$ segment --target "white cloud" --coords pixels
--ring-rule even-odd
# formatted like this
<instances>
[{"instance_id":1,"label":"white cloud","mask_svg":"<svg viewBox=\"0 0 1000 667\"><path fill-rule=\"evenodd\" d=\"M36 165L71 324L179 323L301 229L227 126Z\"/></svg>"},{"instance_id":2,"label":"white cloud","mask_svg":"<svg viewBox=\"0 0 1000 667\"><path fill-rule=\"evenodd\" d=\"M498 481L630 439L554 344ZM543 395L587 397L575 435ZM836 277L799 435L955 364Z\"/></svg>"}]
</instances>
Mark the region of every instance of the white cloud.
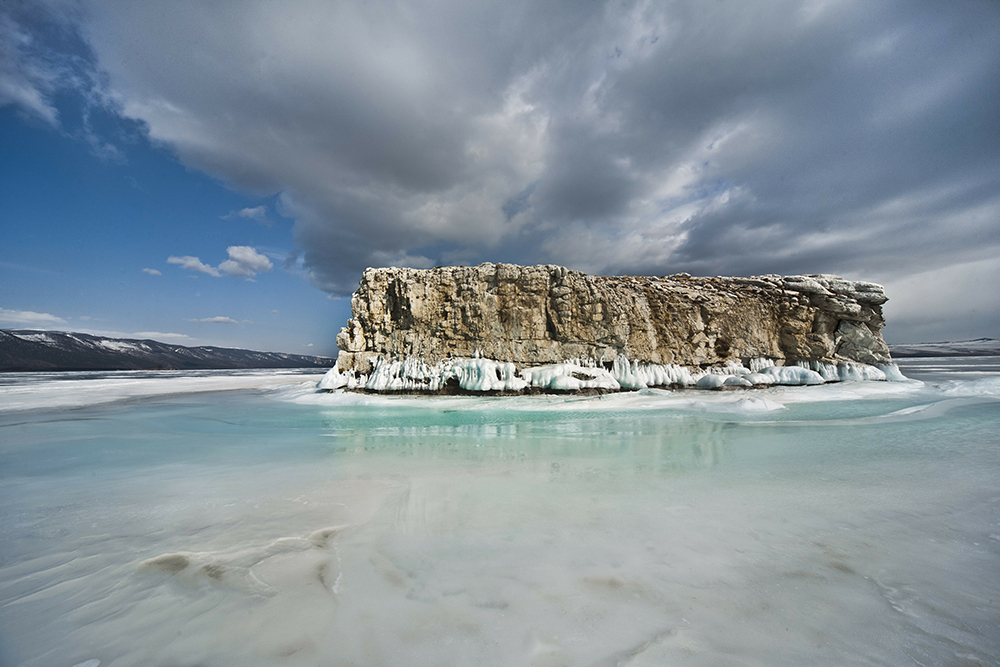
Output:
<instances>
[{"instance_id":1,"label":"white cloud","mask_svg":"<svg viewBox=\"0 0 1000 667\"><path fill-rule=\"evenodd\" d=\"M1000 291L985 286L1000 284L1000 259L993 257L987 259L963 263L885 280L885 287L889 300L884 307L887 322L886 339L893 343L905 343L935 341L956 337L955 330L964 332L957 337L972 338L981 336L1000 337Z\"/></svg>"},{"instance_id":2,"label":"white cloud","mask_svg":"<svg viewBox=\"0 0 1000 667\"><path fill-rule=\"evenodd\" d=\"M46 313L39 313L31 311L20 311L0 308L0 324L10 326L29 328L49 329L56 327L65 330L67 323L65 319ZM71 331L113 338L144 339L152 339L167 342L193 342L198 340L188 335L179 333L151 331L127 332L74 327ZM97 319L90 316L81 316L77 319L85 322ZM251 323L247 319L243 323Z\"/></svg>"},{"instance_id":3,"label":"white cloud","mask_svg":"<svg viewBox=\"0 0 1000 667\"><path fill-rule=\"evenodd\" d=\"M239 217L253 220L266 226L270 226L271 222L267 216L267 208L264 204L250 208L246 208L236 211L232 211L221 218L228 220Z\"/></svg>"},{"instance_id":4,"label":"white cloud","mask_svg":"<svg viewBox=\"0 0 1000 667\"><path fill-rule=\"evenodd\" d=\"M220 272L215 268L202 262L198 257L188 256L170 256L167 260L168 263L180 265L184 269L196 271L204 273L214 277L221 277Z\"/></svg>"},{"instance_id":5,"label":"white cloud","mask_svg":"<svg viewBox=\"0 0 1000 667\"><path fill-rule=\"evenodd\" d=\"M0 308L0 324L18 326L37 327L41 327L45 328L49 327L67 325L67 320L47 313L40 313L32 311L22 311Z\"/></svg>"},{"instance_id":6,"label":"white cloud","mask_svg":"<svg viewBox=\"0 0 1000 667\"><path fill-rule=\"evenodd\" d=\"M89 329L78 329L79 333L86 333L94 335L115 338L138 339L147 339L158 340L162 342L183 342L188 343L198 340L186 334L167 332L149 331L129 332Z\"/></svg>"},{"instance_id":7,"label":"white cloud","mask_svg":"<svg viewBox=\"0 0 1000 667\"><path fill-rule=\"evenodd\" d=\"M186 320L190 322L203 323L228 324L241 324L245 325L249 324L253 324L253 321L245 319L241 321L227 316L213 316L215 317L199 318L190 318Z\"/></svg>"},{"instance_id":8,"label":"white cloud","mask_svg":"<svg viewBox=\"0 0 1000 667\"><path fill-rule=\"evenodd\" d=\"M272 262L264 255L257 252L254 248L247 246L231 246L226 249L230 258L219 265L218 270L230 276L249 277L272 270L273 266Z\"/></svg>"},{"instance_id":9,"label":"white cloud","mask_svg":"<svg viewBox=\"0 0 1000 667\"><path fill-rule=\"evenodd\" d=\"M200 272L215 277L227 276L251 278L259 273L270 271L273 267L273 263L265 255L258 252L250 246L231 246L226 249L230 259L221 262L217 268L206 264L197 257L191 256L170 256L167 261L173 264L178 264L184 269Z\"/></svg>"},{"instance_id":10,"label":"white cloud","mask_svg":"<svg viewBox=\"0 0 1000 667\"><path fill-rule=\"evenodd\" d=\"M163 274L158 270L150 268L143 268L142 271L150 275L153 275L158 276Z\"/></svg>"},{"instance_id":11,"label":"white cloud","mask_svg":"<svg viewBox=\"0 0 1000 667\"><path fill-rule=\"evenodd\" d=\"M188 335L177 333L149 331L145 332L137 332L129 334L122 334L122 337L139 338L147 338L157 340L162 340L167 342L178 341L188 341L192 342L198 340Z\"/></svg>"},{"instance_id":12,"label":"white cloud","mask_svg":"<svg viewBox=\"0 0 1000 667\"><path fill-rule=\"evenodd\" d=\"M9 15L0 10L0 106L13 105L25 112L40 119L53 126L58 126L58 112L49 99L59 77L59 72L49 63L33 55L34 39Z\"/></svg>"}]
</instances>

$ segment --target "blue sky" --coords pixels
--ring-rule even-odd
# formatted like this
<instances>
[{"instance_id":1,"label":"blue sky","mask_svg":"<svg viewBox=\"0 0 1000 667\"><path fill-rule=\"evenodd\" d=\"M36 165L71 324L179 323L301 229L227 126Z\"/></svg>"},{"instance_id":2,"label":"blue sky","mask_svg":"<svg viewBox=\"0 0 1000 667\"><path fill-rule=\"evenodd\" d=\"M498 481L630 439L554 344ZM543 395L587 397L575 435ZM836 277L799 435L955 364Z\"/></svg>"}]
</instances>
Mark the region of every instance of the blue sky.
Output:
<instances>
[{"instance_id":1,"label":"blue sky","mask_svg":"<svg viewBox=\"0 0 1000 667\"><path fill-rule=\"evenodd\" d=\"M26 115L12 105L0 108L0 197L3 220L3 242L0 246L0 304L7 318L0 326L81 331L150 338L189 345L214 345L335 356L335 334L349 315L349 300L332 297L310 285L299 264L284 265L295 249L291 229L294 222L275 212L274 198L241 194L204 173L185 168L166 147L152 145L142 130L110 118L103 119L117 144L114 156L99 152L66 121L57 128ZM167 262L169 257L194 256L215 267L228 258L228 246L250 247L268 258L273 268L251 276L214 276ZM63 99L59 116L71 118L81 113L79 99Z\"/></svg>"},{"instance_id":2,"label":"blue sky","mask_svg":"<svg viewBox=\"0 0 1000 667\"><path fill-rule=\"evenodd\" d=\"M1000 335L1000 289L1000 242L1000 5L991 1L853 0L617 0L613 2L424 0L358 3L233 1L7 0L0 13L0 326L143 334L176 342L330 354L362 271L371 265L424 267L492 261L559 264L591 273L729 275L829 273L884 283L888 293L886 339L900 343Z\"/></svg>"}]
</instances>

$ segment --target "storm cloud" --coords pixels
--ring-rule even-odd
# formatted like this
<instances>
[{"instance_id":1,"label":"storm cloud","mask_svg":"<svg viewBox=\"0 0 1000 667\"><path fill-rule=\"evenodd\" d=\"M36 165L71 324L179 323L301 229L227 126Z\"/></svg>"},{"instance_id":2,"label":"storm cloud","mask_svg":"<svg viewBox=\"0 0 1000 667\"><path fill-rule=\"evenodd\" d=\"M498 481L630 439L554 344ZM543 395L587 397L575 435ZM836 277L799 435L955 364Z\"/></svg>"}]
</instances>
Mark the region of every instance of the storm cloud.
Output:
<instances>
[{"instance_id":1,"label":"storm cloud","mask_svg":"<svg viewBox=\"0 0 1000 667\"><path fill-rule=\"evenodd\" d=\"M1000 257L1000 6L988 0L951 2L822 0L611 2L289 2L146 3L86 1L48 6L86 42L103 87L100 97L191 166L259 196L278 195L279 213L295 220L294 235L313 284L337 296L351 293L366 266L497 261L552 262L595 273L728 274L827 272L878 280L919 292L919 275L947 291L950 270ZM4 66L6 100L50 118L52 79L27 53L26 29L15 15L4 22L5 52L23 64ZM954 282L954 297L973 303L961 279Z\"/></svg>"}]
</instances>

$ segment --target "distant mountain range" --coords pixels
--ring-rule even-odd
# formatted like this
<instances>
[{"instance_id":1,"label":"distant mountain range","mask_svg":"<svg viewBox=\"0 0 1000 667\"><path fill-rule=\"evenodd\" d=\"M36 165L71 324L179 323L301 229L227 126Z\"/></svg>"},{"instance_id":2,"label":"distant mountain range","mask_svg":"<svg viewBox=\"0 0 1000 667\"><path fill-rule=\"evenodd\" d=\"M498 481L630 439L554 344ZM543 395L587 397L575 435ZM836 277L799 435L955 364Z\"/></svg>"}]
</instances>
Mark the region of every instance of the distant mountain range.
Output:
<instances>
[{"instance_id":1,"label":"distant mountain range","mask_svg":"<svg viewBox=\"0 0 1000 667\"><path fill-rule=\"evenodd\" d=\"M32 330L0 330L0 371L138 370L161 369L207 369L332 367L336 362L335 358L267 352L207 346L189 347L147 340L112 338L89 334ZM895 345L889 345L893 357L1000 356L1000 339L981 338L973 340Z\"/></svg>"},{"instance_id":2,"label":"distant mountain range","mask_svg":"<svg viewBox=\"0 0 1000 667\"><path fill-rule=\"evenodd\" d=\"M889 345L892 356L900 358L911 357L976 356L1000 356L1000 340L988 338L981 338L973 340L895 345Z\"/></svg>"},{"instance_id":3,"label":"distant mountain range","mask_svg":"<svg viewBox=\"0 0 1000 667\"><path fill-rule=\"evenodd\" d=\"M193 370L198 369L279 368L332 367L336 361L332 358L206 346L188 347L149 340L110 338L90 334L31 330L0 330L0 371L138 370L159 369Z\"/></svg>"}]
</instances>

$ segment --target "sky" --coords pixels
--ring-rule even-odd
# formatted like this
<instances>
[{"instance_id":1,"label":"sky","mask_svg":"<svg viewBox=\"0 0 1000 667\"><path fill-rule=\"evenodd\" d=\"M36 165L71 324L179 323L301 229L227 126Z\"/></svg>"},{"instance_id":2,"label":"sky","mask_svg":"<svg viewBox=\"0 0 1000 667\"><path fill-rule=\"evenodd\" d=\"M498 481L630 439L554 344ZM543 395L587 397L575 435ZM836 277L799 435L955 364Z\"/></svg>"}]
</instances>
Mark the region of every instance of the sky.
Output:
<instances>
[{"instance_id":1,"label":"sky","mask_svg":"<svg viewBox=\"0 0 1000 667\"><path fill-rule=\"evenodd\" d=\"M349 299L366 266L470 265L482 262L551 263L604 275L732 275L828 273L885 284L889 343L1000 337L1000 31L1000 4L992 0L767 0L578 1L148 2L105 0L7 0L0 4L0 327L89 331L195 345L208 344L300 353L335 354L335 335L350 315Z\"/></svg>"}]
</instances>

